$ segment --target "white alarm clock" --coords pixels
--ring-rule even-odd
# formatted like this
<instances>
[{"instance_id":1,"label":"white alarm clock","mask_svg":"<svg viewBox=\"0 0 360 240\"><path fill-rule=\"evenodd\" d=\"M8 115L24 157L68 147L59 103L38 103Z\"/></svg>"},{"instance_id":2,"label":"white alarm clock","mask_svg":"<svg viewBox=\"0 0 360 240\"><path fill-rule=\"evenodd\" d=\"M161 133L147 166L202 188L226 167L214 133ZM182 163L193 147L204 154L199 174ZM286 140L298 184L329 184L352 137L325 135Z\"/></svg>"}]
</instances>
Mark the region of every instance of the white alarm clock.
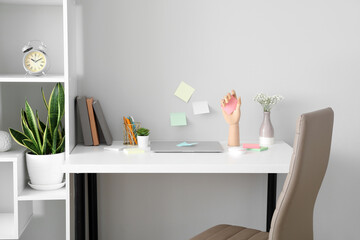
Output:
<instances>
[{"instance_id":1,"label":"white alarm clock","mask_svg":"<svg viewBox=\"0 0 360 240\"><path fill-rule=\"evenodd\" d=\"M30 41L29 43L24 46L22 50L24 54L23 61L23 66L27 74L37 76L45 75L47 71L49 68L49 60L47 56L46 51L47 50L46 46L43 42L39 41Z\"/></svg>"}]
</instances>

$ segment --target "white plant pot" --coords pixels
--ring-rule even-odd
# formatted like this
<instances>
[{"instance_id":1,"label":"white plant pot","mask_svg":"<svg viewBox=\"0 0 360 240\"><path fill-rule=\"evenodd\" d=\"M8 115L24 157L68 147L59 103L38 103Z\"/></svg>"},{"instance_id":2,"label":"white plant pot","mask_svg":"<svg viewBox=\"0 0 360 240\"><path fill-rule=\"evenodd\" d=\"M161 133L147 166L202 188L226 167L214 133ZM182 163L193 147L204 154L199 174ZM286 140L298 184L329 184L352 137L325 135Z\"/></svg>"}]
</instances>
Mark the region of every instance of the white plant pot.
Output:
<instances>
[{"instance_id":1,"label":"white plant pot","mask_svg":"<svg viewBox=\"0 0 360 240\"><path fill-rule=\"evenodd\" d=\"M63 171L63 167L65 160L65 153L61 153L48 155L37 155L26 152L26 162L31 184L36 185L58 185L62 183L64 175Z\"/></svg>"},{"instance_id":2,"label":"white plant pot","mask_svg":"<svg viewBox=\"0 0 360 240\"><path fill-rule=\"evenodd\" d=\"M149 142L149 136L137 136L138 146L139 148L147 150L146 149L148 148Z\"/></svg>"}]
</instances>

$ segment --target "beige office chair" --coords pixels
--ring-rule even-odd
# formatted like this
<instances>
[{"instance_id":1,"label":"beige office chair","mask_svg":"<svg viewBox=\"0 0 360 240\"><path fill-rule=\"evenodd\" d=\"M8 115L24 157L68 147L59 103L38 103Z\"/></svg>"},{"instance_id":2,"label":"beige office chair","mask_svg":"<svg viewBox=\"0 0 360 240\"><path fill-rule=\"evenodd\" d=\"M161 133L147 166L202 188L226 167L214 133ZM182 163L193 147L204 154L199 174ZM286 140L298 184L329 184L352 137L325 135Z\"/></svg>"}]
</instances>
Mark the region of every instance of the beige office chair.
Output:
<instances>
[{"instance_id":1,"label":"beige office chair","mask_svg":"<svg viewBox=\"0 0 360 240\"><path fill-rule=\"evenodd\" d=\"M192 240L295 240L313 240L313 212L315 201L328 165L331 144L334 114L332 108L328 108L317 111L304 114L298 119L291 163L289 172L285 181L284 186L277 202L276 209L272 219L270 233L260 231L237 226L225 225L218 225L207 230L191 239Z\"/></svg>"}]
</instances>

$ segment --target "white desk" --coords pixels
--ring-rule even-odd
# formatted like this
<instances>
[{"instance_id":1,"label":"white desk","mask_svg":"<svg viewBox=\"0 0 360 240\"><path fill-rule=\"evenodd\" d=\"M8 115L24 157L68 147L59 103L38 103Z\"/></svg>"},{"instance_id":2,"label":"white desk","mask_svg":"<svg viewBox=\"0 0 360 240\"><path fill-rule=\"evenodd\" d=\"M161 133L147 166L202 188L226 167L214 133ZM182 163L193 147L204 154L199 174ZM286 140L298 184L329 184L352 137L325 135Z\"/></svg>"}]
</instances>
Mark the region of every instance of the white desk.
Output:
<instances>
[{"instance_id":1,"label":"white desk","mask_svg":"<svg viewBox=\"0 0 360 240\"><path fill-rule=\"evenodd\" d=\"M89 229L96 230L92 235L97 235L96 176L94 173L263 173L268 174L268 196L267 229L269 229L272 215L275 208L276 200L276 181L277 173L288 173L292 154L292 149L289 145L282 141L278 141L268 148L269 150L261 152L253 152L249 151L245 154L241 155L235 155L227 151L226 144L222 144L225 150L223 153L159 153L147 152L143 154L135 155L127 155L120 151L114 151L104 150L105 145L97 146L88 146L78 145L72 152L64 167L65 173L76 173L80 177L76 186L75 208L80 209L79 213L81 216L75 220L77 233L76 234L76 240L81 240L85 234L79 232L85 230L83 202L85 197L83 196L84 180L80 173L92 173L87 176L90 180L89 200L93 206L94 210L89 210L93 216L89 219L90 225ZM122 146L122 142L114 142L113 146Z\"/></svg>"},{"instance_id":2,"label":"white desk","mask_svg":"<svg viewBox=\"0 0 360 240\"><path fill-rule=\"evenodd\" d=\"M254 152L248 151L246 154L237 156L231 153L227 152L227 147L223 144L225 151L224 153L159 153L147 152L143 154L133 155L127 155L120 151L114 151L104 150L105 145L97 146L88 146L78 145L72 152L69 159L65 165L65 172L70 173L288 173L292 151L291 147L282 141L278 141L273 145L269 147L269 150L261 152ZM114 142L113 146L122 146L122 142Z\"/></svg>"}]
</instances>

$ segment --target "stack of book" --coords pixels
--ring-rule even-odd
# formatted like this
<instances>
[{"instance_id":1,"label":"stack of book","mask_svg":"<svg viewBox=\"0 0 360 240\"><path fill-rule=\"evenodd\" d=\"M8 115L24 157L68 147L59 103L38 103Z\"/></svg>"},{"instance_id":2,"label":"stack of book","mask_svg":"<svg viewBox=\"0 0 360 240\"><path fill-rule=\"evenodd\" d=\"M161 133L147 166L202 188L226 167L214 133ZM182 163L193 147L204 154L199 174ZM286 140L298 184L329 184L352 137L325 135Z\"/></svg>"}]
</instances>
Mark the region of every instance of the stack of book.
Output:
<instances>
[{"instance_id":1,"label":"stack of book","mask_svg":"<svg viewBox=\"0 0 360 240\"><path fill-rule=\"evenodd\" d=\"M105 118L99 101L92 98L88 98L83 96L78 96L76 99L76 105L78 118L80 122L84 144L88 146L96 146L100 144L99 134L102 134L104 141L107 145L111 145L113 140L111 133Z\"/></svg>"},{"instance_id":2,"label":"stack of book","mask_svg":"<svg viewBox=\"0 0 360 240\"><path fill-rule=\"evenodd\" d=\"M260 146L259 144L245 143L243 143L242 147L245 149L252 151L254 151L259 152L268 150L268 147L264 146Z\"/></svg>"}]
</instances>

